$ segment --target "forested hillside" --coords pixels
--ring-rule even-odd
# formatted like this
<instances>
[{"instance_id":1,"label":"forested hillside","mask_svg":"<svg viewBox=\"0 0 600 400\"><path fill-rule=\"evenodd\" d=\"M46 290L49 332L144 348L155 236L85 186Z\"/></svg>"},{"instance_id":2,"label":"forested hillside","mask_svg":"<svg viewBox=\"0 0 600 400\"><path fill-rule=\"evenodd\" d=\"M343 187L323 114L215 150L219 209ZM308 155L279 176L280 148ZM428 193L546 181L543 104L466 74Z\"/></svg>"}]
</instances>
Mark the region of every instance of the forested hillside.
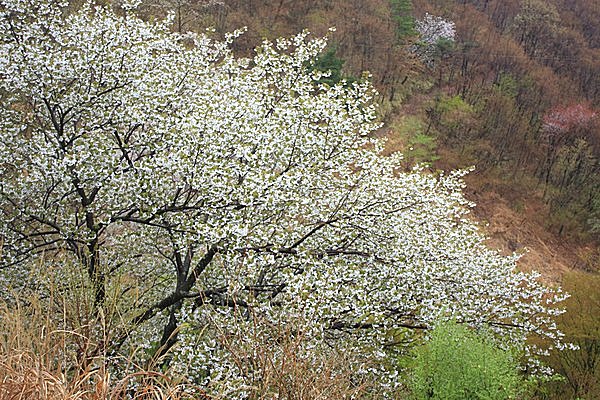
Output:
<instances>
[{"instance_id":1,"label":"forested hillside","mask_svg":"<svg viewBox=\"0 0 600 400\"><path fill-rule=\"evenodd\" d=\"M458 399L599 399L600 389L600 6L593 0L163 0L0 0L0 400L7 399Z\"/></svg>"},{"instance_id":2,"label":"forested hillside","mask_svg":"<svg viewBox=\"0 0 600 400\"><path fill-rule=\"evenodd\" d=\"M249 29L233 46L241 54L247 55L265 38L288 36L305 29L317 35L325 35L330 27L335 27L327 50L321 57L320 68L334 70L333 79L358 79L368 70L379 93L380 113L387 123L384 134L389 138L388 152L404 152L407 168L418 162L427 162L434 169L449 169L474 165L477 170L468 178L470 195L480 206L477 211L482 219L491 221L494 243L508 251L531 248L531 262L535 268L549 271L553 277L569 268L595 269L599 260L597 245L600 202L600 142L597 113L600 105L600 7L593 1L580 0L570 1L422 1L416 0L316 1L183 1L149 2L146 11L151 15L163 15L167 9L175 10L175 26L182 31L214 27L219 34L244 26ZM440 46L425 60L416 49L424 47L415 24L428 13L455 23L455 41ZM506 220L506 226L496 226L493 221L497 215ZM505 232L512 229L509 225L519 225L524 231Z\"/></svg>"}]
</instances>

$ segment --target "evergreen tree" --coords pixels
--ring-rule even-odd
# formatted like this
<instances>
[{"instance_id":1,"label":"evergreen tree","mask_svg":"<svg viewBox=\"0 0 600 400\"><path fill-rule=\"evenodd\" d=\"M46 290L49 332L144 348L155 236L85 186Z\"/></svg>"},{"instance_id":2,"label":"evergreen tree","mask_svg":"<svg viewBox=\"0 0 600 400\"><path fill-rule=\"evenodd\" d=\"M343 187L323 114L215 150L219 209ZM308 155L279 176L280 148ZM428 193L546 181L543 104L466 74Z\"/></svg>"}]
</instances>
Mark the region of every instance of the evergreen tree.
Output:
<instances>
[{"instance_id":1,"label":"evergreen tree","mask_svg":"<svg viewBox=\"0 0 600 400\"><path fill-rule=\"evenodd\" d=\"M405 40L408 37L415 35L415 21L412 15L413 5L411 0L390 0L390 4L392 12L393 19L396 23L396 30L397 40L401 42Z\"/></svg>"}]
</instances>

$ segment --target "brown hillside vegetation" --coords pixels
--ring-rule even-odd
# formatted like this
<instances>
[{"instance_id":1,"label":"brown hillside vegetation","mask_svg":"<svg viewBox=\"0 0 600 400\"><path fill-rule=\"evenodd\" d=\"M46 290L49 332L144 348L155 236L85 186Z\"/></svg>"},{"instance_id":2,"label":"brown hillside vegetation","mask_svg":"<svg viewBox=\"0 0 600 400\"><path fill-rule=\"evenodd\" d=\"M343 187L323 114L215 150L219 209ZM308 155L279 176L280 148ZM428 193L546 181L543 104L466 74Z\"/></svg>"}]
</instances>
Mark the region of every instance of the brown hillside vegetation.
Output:
<instances>
[{"instance_id":1,"label":"brown hillside vegetation","mask_svg":"<svg viewBox=\"0 0 600 400\"><path fill-rule=\"evenodd\" d=\"M505 254L516 252L522 254L521 267L530 270L541 271L549 283L559 283L563 274L571 269L581 267L582 258L578 255L588 250L584 245L580 247L562 241L544 227L544 216L548 214L547 206L541 201L533 196L523 196L508 189L499 187L487 189L486 184L477 183L477 177L467 177L468 187L466 191L467 197L476 202L477 206L473 211L477 219L487 224L485 229L489 238L490 247L499 249ZM510 198L512 194L518 196Z\"/></svg>"},{"instance_id":2,"label":"brown hillside vegetation","mask_svg":"<svg viewBox=\"0 0 600 400\"><path fill-rule=\"evenodd\" d=\"M568 110L572 105L583 104L594 114L600 104L600 53L597 24L598 8L594 1L488 0L484 1L384 0L350 1L343 0L251 1L226 0L222 1L179 1L147 2L146 12L153 15L176 9L176 28L184 31L214 26L218 35L246 25L249 30L233 45L240 54L249 54L262 39L289 35L304 29L323 36L334 25L337 31L328 36L345 76L360 77L363 71L369 71L380 94L381 114L390 127L388 152L400 150L406 154L407 165L416 162L434 162L435 168L446 169L475 165L477 173L467 179L472 199L478 203L476 215L490 223L488 234L493 238L492 245L507 250L530 250L522 260L524 268L541 270L552 280L570 268L597 269L597 232L589 223L600 210L600 134L596 117L593 126L570 124L559 142L550 140L544 124L556 110ZM456 22L456 44L434 64L425 67L410 49L416 39L415 32L401 27L413 18L421 18L426 13L442 16ZM419 126L423 128L418 137L414 129ZM502 184L493 184L502 176Z\"/></svg>"}]
</instances>

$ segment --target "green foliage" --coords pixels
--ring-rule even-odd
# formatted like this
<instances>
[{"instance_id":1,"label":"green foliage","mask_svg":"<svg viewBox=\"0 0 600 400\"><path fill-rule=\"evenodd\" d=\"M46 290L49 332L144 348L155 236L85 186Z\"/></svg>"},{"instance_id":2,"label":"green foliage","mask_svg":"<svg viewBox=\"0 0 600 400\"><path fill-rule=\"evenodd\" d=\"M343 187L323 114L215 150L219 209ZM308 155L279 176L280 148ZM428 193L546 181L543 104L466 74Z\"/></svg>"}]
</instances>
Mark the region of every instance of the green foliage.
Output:
<instances>
[{"instance_id":1,"label":"green foliage","mask_svg":"<svg viewBox=\"0 0 600 400\"><path fill-rule=\"evenodd\" d=\"M390 0L390 5L392 13L392 18L395 23L396 29L396 36L399 41L416 34L415 27L415 21L412 15L413 5L411 0Z\"/></svg>"},{"instance_id":2,"label":"green foliage","mask_svg":"<svg viewBox=\"0 0 600 400\"><path fill-rule=\"evenodd\" d=\"M446 96L439 98L436 104L436 111L441 114L445 114L446 115L454 113L468 113L472 112L472 107L461 98L462 97L458 95L451 97L446 97Z\"/></svg>"},{"instance_id":3,"label":"green foliage","mask_svg":"<svg viewBox=\"0 0 600 400\"><path fill-rule=\"evenodd\" d=\"M475 118L476 114L473 107L462 99L460 95L451 97L445 96L438 97L433 104L427 111L430 122L438 131L444 135L444 140L446 143L464 146L468 136L473 129L477 122Z\"/></svg>"},{"instance_id":4,"label":"green foliage","mask_svg":"<svg viewBox=\"0 0 600 400\"><path fill-rule=\"evenodd\" d=\"M405 163L405 167L409 168L417 164L430 164L439 159L437 152L437 144L436 137L425 132L423 121L417 116L405 116L398 121L393 127L394 133L397 136L395 140L392 139L392 147L395 141L402 143L400 150L404 156Z\"/></svg>"},{"instance_id":5,"label":"green foliage","mask_svg":"<svg viewBox=\"0 0 600 400\"><path fill-rule=\"evenodd\" d=\"M440 38L435 45L434 53L434 57L440 59L448 57L452 51L456 48L456 44L454 40L452 40L445 38Z\"/></svg>"},{"instance_id":6,"label":"green foliage","mask_svg":"<svg viewBox=\"0 0 600 400\"><path fill-rule=\"evenodd\" d=\"M416 132L409 140L409 149L405 154L417 163L429 163L435 161L440 158L435 153L437 145L436 144L435 137L427 135L421 132Z\"/></svg>"},{"instance_id":7,"label":"green foliage","mask_svg":"<svg viewBox=\"0 0 600 400\"><path fill-rule=\"evenodd\" d=\"M500 93L506 96L511 98L515 98L519 91L519 84L515 78L515 77L508 73L501 73L495 86L495 87Z\"/></svg>"},{"instance_id":8,"label":"green foliage","mask_svg":"<svg viewBox=\"0 0 600 400\"><path fill-rule=\"evenodd\" d=\"M309 67L310 71L315 71L330 72L329 76L321 78L318 82L333 86L345 79L347 85L356 81L356 78L343 75L342 71L345 61L336 55L337 51L336 45L332 47L318 57L313 65Z\"/></svg>"},{"instance_id":9,"label":"green foliage","mask_svg":"<svg viewBox=\"0 0 600 400\"><path fill-rule=\"evenodd\" d=\"M491 338L484 334L478 334L461 325L454 322L449 322L438 325L433 332L429 341L421 347L415 350L416 362L411 387L414 399L475 400L475 399L500 400L522 398L524 382L519 374L515 354L502 350L495 345Z\"/></svg>"}]
</instances>

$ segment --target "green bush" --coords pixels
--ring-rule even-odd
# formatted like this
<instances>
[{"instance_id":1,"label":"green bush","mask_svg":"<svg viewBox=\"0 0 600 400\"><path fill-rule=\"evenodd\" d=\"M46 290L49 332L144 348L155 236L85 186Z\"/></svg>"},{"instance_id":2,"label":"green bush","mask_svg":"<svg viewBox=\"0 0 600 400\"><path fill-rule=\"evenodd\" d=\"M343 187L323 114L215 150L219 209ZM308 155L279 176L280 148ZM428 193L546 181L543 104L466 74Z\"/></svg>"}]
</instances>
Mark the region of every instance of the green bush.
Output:
<instances>
[{"instance_id":1,"label":"green bush","mask_svg":"<svg viewBox=\"0 0 600 400\"><path fill-rule=\"evenodd\" d=\"M357 80L355 77L343 75L342 71L345 61L337 56L337 47L334 45L316 59L314 65L308 67L309 71L313 71L315 70L323 72L330 72L329 76L321 78L318 82L327 84L329 86L333 86L345 79L347 87Z\"/></svg>"},{"instance_id":2,"label":"green bush","mask_svg":"<svg viewBox=\"0 0 600 400\"><path fill-rule=\"evenodd\" d=\"M514 354L498 348L489 336L476 333L463 326L453 322L441 324L433 330L430 340L424 345L415 350L415 365L410 383L414 399L475 400L501 400L522 398L524 382L519 373Z\"/></svg>"},{"instance_id":3,"label":"green bush","mask_svg":"<svg viewBox=\"0 0 600 400\"><path fill-rule=\"evenodd\" d=\"M396 24L396 37L399 42L403 42L409 37L416 35L414 18L412 14L413 8L412 0L390 0L390 6L393 20Z\"/></svg>"},{"instance_id":4,"label":"green bush","mask_svg":"<svg viewBox=\"0 0 600 400\"><path fill-rule=\"evenodd\" d=\"M401 151L404 156L404 167L409 169L418 164L430 165L440 157L437 154L437 138L432 134L428 134L424 132L425 130L423 122L420 117L412 115L406 115L397 120L392 126L393 134L388 141L387 148L389 152L397 151Z\"/></svg>"}]
</instances>

